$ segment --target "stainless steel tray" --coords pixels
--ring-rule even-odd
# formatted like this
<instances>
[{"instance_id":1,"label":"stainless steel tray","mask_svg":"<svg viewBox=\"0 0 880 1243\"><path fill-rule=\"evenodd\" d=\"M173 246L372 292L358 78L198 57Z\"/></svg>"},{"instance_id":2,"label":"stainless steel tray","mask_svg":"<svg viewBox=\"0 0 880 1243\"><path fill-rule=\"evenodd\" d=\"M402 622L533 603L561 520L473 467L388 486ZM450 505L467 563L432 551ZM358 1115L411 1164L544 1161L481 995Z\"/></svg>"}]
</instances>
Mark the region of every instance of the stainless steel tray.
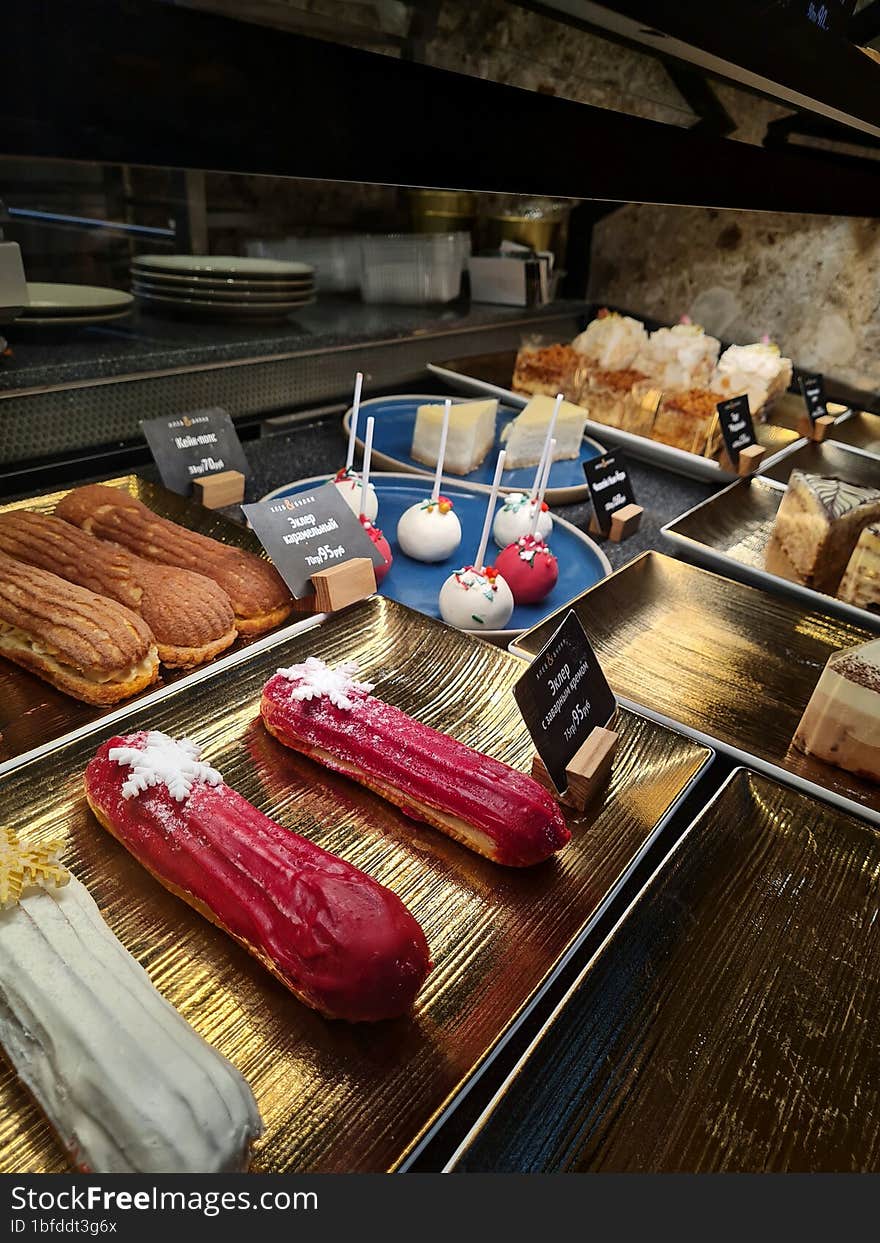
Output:
<instances>
[{"instance_id":1,"label":"stainless steel tray","mask_svg":"<svg viewBox=\"0 0 880 1243\"><path fill-rule=\"evenodd\" d=\"M587 815L570 818L573 840L558 857L534 869L501 869L405 815L370 791L284 748L267 733L259 718L260 689L277 668L316 654L331 662L356 659L382 696L420 719L522 769L529 765L532 747L510 691L522 664L509 654L378 596L293 634L277 634L232 665L165 689L161 698L135 704L113 721L94 722L88 736L68 743L0 778L5 823L34 837L63 837L63 859L91 890L109 924L164 994L207 1039L240 1069L254 1089L267 1129L256 1153L257 1168L266 1171L381 1171L394 1168L444 1112L549 984L654 840L681 797L711 758L711 750L642 716L622 712L620 741L608 790ZM164 889L95 821L85 801L81 775L101 739L134 728L153 728L194 737L232 785L273 818L354 863L399 893L425 929L436 964L410 1017L359 1027L323 1019L299 1002L229 938ZM67 1165L56 1140L8 1066L0 1067L0 1172L62 1171Z\"/></svg>"},{"instance_id":2,"label":"stainless steel tray","mask_svg":"<svg viewBox=\"0 0 880 1243\"><path fill-rule=\"evenodd\" d=\"M756 477L731 485L661 528L661 533L679 554L700 564L771 591L798 599L806 608L821 609L873 631L880 631L880 616L805 586L800 582L784 556L775 549L770 537L785 488L777 482Z\"/></svg>"},{"instance_id":3,"label":"stainless steel tray","mask_svg":"<svg viewBox=\"0 0 880 1243\"><path fill-rule=\"evenodd\" d=\"M647 552L578 598L573 605L618 696L664 722L670 722L742 761L880 824L880 786L795 750L790 742L829 654L872 637L867 630L788 601L655 552ZM515 640L511 650L531 659L549 638L563 616L564 609Z\"/></svg>"},{"instance_id":4,"label":"stainless steel tray","mask_svg":"<svg viewBox=\"0 0 880 1243\"><path fill-rule=\"evenodd\" d=\"M467 1171L744 1172L876 1171L880 1166L880 1048L875 1033L880 1001L880 923L877 919L880 833L866 824L742 768L734 772L651 877L558 1006L454 1157L449 1167Z\"/></svg>"},{"instance_id":5,"label":"stainless steel tray","mask_svg":"<svg viewBox=\"0 0 880 1243\"><path fill-rule=\"evenodd\" d=\"M438 363L427 363L427 369L458 391L497 397L507 404L524 408L529 398L513 392L510 387L517 351L504 351L496 354L480 355ZM605 424L587 420L586 431L607 445L621 447L632 457L689 477L718 484L734 476L723 470L718 462ZM756 423L757 438L769 453L768 464L797 444L800 437L798 432L780 423Z\"/></svg>"}]
</instances>

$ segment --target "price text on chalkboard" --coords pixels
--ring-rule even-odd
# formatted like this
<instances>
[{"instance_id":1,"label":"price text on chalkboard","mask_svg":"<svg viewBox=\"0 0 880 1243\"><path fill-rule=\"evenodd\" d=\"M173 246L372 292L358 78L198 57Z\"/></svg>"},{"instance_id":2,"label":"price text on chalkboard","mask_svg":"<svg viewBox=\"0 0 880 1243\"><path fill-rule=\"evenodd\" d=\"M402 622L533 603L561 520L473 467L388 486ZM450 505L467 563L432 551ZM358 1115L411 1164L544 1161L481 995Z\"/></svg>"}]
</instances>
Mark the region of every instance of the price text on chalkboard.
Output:
<instances>
[{"instance_id":1,"label":"price text on chalkboard","mask_svg":"<svg viewBox=\"0 0 880 1243\"><path fill-rule=\"evenodd\" d=\"M515 699L540 757L560 793L567 787L566 767L595 727L606 727L616 711L616 701L585 632L574 611L570 612L513 688Z\"/></svg>"},{"instance_id":2,"label":"price text on chalkboard","mask_svg":"<svg viewBox=\"0 0 880 1243\"><path fill-rule=\"evenodd\" d=\"M810 420L814 423L819 418L828 415L823 376L819 374L800 374L798 381Z\"/></svg>"},{"instance_id":3,"label":"price text on chalkboard","mask_svg":"<svg viewBox=\"0 0 880 1243\"><path fill-rule=\"evenodd\" d=\"M626 505L635 503L634 491L626 466L623 454L620 450L616 450L584 463L584 470L597 522L604 533L610 532L612 514Z\"/></svg>"},{"instance_id":4,"label":"price text on chalkboard","mask_svg":"<svg viewBox=\"0 0 880 1243\"><path fill-rule=\"evenodd\" d=\"M242 510L294 597L301 598L312 593L311 576L318 571L354 558L370 558L375 568L383 564L383 558L355 515L332 483L307 492L242 506Z\"/></svg>"},{"instance_id":5,"label":"price text on chalkboard","mask_svg":"<svg viewBox=\"0 0 880 1243\"><path fill-rule=\"evenodd\" d=\"M190 496L194 479L230 470L238 471L246 477L250 472L247 460L236 430L228 413L220 408L211 408L147 420L141 424L144 434L165 486L178 494Z\"/></svg>"},{"instance_id":6,"label":"price text on chalkboard","mask_svg":"<svg viewBox=\"0 0 880 1243\"><path fill-rule=\"evenodd\" d=\"M717 411L721 430L727 452L734 466L738 465L739 454L741 450L757 443L757 439L751 414L747 395L742 395L717 403Z\"/></svg>"}]
</instances>

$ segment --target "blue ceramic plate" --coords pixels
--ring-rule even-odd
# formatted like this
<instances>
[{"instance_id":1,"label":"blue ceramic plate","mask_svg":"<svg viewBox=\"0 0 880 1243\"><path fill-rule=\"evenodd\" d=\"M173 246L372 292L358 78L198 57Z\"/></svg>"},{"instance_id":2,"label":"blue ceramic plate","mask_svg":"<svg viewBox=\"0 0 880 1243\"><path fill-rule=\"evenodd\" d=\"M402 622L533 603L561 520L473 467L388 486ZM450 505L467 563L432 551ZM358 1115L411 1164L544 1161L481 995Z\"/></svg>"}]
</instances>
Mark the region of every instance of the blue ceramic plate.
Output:
<instances>
[{"instance_id":1,"label":"blue ceramic plate","mask_svg":"<svg viewBox=\"0 0 880 1243\"><path fill-rule=\"evenodd\" d=\"M392 547L393 565L379 589L380 593L425 614L439 619L438 596L443 583L453 570L471 561L475 555L483 525L488 497L486 492L460 484L443 484L443 494L452 500L462 527L463 539L459 550L446 562L430 564L415 561L401 552L396 539L396 528L400 517L407 508L430 494L430 483L406 474L371 474L370 481L375 487L379 501L378 524ZM573 525L553 515L552 549L559 561L559 580L550 595L539 604L516 606L506 629L502 631L479 631L482 637L508 642L611 573L608 559L594 541ZM330 476L319 476L284 485L269 493L264 500L293 495L327 482ZM490 537L488 560L499 550Z\"/></svg>"},{"instance_id":2,"label":"blue ceramic plate","mask_svg":"<svg viewBox=\"0 0 880 1243\"><path fill-rule=\"evenodd\" d=\"M361 402L357 443L363 450L363 434L368 416L374 416L373 465L433 477L433 472L410 456L410 452L417 410L423 404L442 404L446 397L427 394L407 394L366 400ZM582 442L580 458L555 462L551 469L547 498L549 504L575 503L588 495L582 464L606 452L600 443L586 436ZM518 408L499 404L496 431L496 444L478 468L466 476L446 476L452 484L456 481L491 488L502 428L522 411ZM532 466L503 472L501 489L509 491L531 489L536 469ZM351 413L350 408L345 414L343 422L346 438L349 433ZM453 402L474 399L452 397Z\"/></svg>"}]
</instances>

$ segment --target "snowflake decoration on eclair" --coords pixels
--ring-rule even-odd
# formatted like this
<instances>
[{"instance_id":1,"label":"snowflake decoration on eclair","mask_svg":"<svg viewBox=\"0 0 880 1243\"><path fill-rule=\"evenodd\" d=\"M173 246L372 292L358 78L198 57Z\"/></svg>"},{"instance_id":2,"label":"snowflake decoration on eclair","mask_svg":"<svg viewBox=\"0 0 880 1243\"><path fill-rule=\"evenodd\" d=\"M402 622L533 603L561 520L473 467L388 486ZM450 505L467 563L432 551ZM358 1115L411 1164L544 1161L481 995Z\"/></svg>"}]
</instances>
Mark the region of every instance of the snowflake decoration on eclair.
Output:
<instances>
[{"instance_id":1,"label":"snowflake decoration on eclair","mask_svg":"<svg viewBox=\"0 0 880 1243\"><path fill-rule=\"evenodd\" d=\"M374 683L357 681L356 676L360 671L356 661L345 661L332 668L319 658L309 657L305 662L286 668L279 668L276 673L294 684L290 689L291 699L307 701L326 696L336 707L348 711L356 705L352 697L353 693L362 692L368 695L374 688Z\"/></svg>"},{"instance_id":2,"label":"snowflake decoration on eclair","mask_svg":"<svg viewBox=\"0 0 880 1243\"><path fill-rule=\"evenodd\" d=\"M188 798L195 783L200 781L212 786L221 785L223 780L220 773L200 759L201 751L197 744L187 738L176 739L157 731L150 731L146 735L142 746L123 746L111 748L107 755L111 761L131 769L131 774L122 786L122 797L128 800L149 788L164 785L175 800L181 803Z\"/></svg>"},{"instance_id":3,"label":"snowflake decoration on eclair","mask_svg":"<svg viewBox=\"0 0 880 1243\"><path fill-rule=\"evenodd\" d=\"M26 889L37 885L62 887L68 883L70 875L66 868L57 862L64 842L57 840L41 843L23 842L12 828L5 828L0 833L0 909L16 904Z\"/></svg>"}]
</instances>

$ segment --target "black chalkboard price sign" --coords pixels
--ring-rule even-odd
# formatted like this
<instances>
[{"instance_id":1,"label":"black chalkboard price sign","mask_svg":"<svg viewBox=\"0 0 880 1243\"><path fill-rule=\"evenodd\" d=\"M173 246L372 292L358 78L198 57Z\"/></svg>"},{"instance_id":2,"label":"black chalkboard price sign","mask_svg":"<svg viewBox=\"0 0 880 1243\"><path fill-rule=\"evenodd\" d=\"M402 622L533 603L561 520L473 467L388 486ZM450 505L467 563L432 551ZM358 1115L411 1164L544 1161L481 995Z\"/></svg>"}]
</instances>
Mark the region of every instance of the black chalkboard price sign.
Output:
<instances>
[{"instance_id":1,"label":"black chalkboard price sign","mask_svg":"<svg viewBox=\"0 0 880 1243\"><path fill-rule=\"evenodd\" d=\"M311 491L241 506L242 510L269 556L295 598L301 598L312 593L311 576L317 572L340 564L353 558L369 558L375 568L383 565L383 558L333 483L320 486Z\"/></svg>"},{"instance_id":2,"label":"black chalkboard price sign","mask_svg":"<svg viewBox=\"0 0 880 1243\"><path fill-rule=\"evenodd\" d=\"M721 431L727 453L734 466L738 465L739 455L742 450L758 443L751 414L747 395L743 395L719 402L716 407Z\"/></svg>"},{"instance_id":3,"label":"black chalkboard price sign","mask_svg":"<svg viewBox=\"0 0 880 1243\"><path fill-rule=\"evenodd\" d=\"M808 415L812 423L828 414L823 375L819 374L800 374L798 382Z\"/></svg>"},{"instance_id":4,"label":"black chalkboard price sign","mask_svg":"<svg viewBox=\"0 0 880 1243\"><path fill-rule=\"evenodd\" d=\"M583 467L597 523L604 533L610 533L612 515L626 505L634 504L636 499L623 454L619 449L584 463Z\"/></svg>"},{"instance_id":5,"label":"black chalkboard price sign","mask_svg":"<svg viewBox=\"0 0 880 1243\"><path fill-rule=\"evenodd\" d=\"M514 696L541 760L559 792L565 791L567 783L566 768L595 727L607 727L617 709L616 700L585 632L572 609L513 688Z\"/></svg>"},{"instance_id":6,"label":"black chalkboard price sign","mask_svg":"<svg viewBox=\"0 0 880 1243\"><path fill-rule=\"evenodd\" d=\"M221 408L209 408L170 416L165 416L143 421L142 429L164 485L176 493L187 496L191 494L194 480L230 470L238 471L246 477L250 474L249 465L235 427L227 411Z\"/></svg>"}]
</instances>

